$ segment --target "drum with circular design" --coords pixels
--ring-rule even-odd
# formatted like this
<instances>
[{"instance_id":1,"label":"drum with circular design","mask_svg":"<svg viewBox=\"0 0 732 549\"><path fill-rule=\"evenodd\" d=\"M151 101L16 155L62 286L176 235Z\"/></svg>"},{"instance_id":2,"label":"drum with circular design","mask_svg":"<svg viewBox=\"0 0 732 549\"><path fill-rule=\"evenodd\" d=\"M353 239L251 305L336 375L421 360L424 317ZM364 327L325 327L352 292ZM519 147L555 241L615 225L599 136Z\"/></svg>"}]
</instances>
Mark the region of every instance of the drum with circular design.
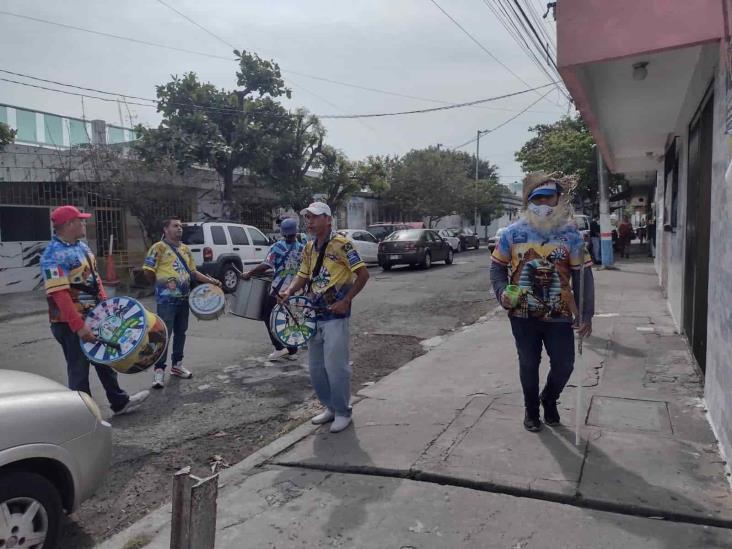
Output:
<instances>
[{"instance_id":1,"label":"drum with circular design","mask_svg":"<svg viewBox=\"0 0 732 549\"><path fill-rule=\"evenodd\" d=\"M191 291L188 299L190 308L196 318L203 320L212 320L217 319L224 314L226 301L224 291L217 286L209 283L199 285Z\"/></svg>"},{"instance_id":2,"label":"drum with circular design","mask_svg":"<svg viewBox=\"0 0 732 549\"><path fill-rule=\"evenodd\" d=\"M311 300L304 296L292 296L282 303L275 305L270 316L270 329L275 336L285 347L303 347L315 334L317 325L316 318L316 311Z\"/></svg>"},{"instance_id":3,"label":"drum with circular design","mask_svg":"<svg viewBox=\"0 0 732 549\"><path fill-rule=\"evenodd\" d=\"M143 371L154 365L166 349L168 341L168 332L164 322L155 314L147 310L135 299L120 296L104 300L95 306L86 317L85 324L98 339L95 343L82 342L81 347L86 357L94 364L108 366L120 373L130 374Z\"/></svg>"}]
</instances>

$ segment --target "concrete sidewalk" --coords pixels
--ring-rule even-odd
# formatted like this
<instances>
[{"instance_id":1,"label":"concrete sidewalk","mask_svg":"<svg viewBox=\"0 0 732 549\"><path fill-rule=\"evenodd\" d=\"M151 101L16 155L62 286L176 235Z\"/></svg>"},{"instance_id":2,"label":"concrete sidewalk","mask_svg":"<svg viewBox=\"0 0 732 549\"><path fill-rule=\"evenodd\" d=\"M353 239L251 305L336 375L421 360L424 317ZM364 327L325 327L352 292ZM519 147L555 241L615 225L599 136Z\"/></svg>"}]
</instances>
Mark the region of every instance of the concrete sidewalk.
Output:
<instances>
[{"instance_id":1,"label":"concrete sidewalk","mask_svg":"<svg viewBox=\"0 0 732 549\"><path fill-rule=\"evenodd\" d=\"M523 409L514 346L505 314L494 310L484 320L439 342L431 351L360 393L362 399L354 407L354 427L338 435L306 425L223 474L219 502L217 547L511 547L522 548L732 547L732 498L723 461L705 416L701 381L682 338L675 332L651 265L644 261L622 262L618 271L598 271L595 332L584 348L582 444L574 445L574 430L577 371L561 398L562 426L533 434L522 429ZM118 549L133 541L141 547L168 547L170 509L167 505L101 546Z\"/></svg>"}]
</instances>

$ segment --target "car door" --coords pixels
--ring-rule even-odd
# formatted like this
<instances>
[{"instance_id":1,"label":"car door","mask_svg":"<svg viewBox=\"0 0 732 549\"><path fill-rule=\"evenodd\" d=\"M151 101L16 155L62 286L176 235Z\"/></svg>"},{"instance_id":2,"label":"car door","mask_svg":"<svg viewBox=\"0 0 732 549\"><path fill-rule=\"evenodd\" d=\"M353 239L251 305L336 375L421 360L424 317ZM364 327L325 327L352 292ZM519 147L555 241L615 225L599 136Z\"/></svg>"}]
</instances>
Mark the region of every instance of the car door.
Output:
<instances>
[{"instance_id":1,"label":"car door","mask_svg":"<svg viewBox=\"0 0 732 549\"><path fill-rule=\"evenodd\" d=\"M443 260L447 259L448 253L449 243L445 240L436 232L432 231L432 235L435 241L435 247L437 255L432 256L437 260Z\"/></svg>"},{"instance_id":2,"label":"car door","mask_svg":"<svg viewBox=\"0 0 732 549\"><path fill-rule=\"evenodd\" d=\"M247 233L244 227L239 225L228 225L227 228L232 244L232 251L240 257L243 265L250 265L257 262L251 242Z\"/></svg>"},{"instance_id":3,"label":"car door","mask_svg":"<svg viewBox=\"0 0 732 549\"><path fill-rule=\"evenodd\" d=\"M378 243L375 237L366 231L362 231L361 236L363 243L368 259L364 259L364 261L371 262L375 263L378 262Z\"/></svg>"},{"instance_id":4,"label":"car door","mask_svg":"<svg viewBox=\"0 0 732 549\"><path fill-rule=\"evenodd\" d=\"M441 258L441 251L439 248L439 243L436 238L436 234L432 231L426 231L425 236L426 244L430 251L432 261L439 261Z\"/></svg>"},{"instance_id":5,"label":"car door","mask_svg":"<svg viewBox=\"0 0 732 549\"><path fill-rule=\"evenodd\" d=\"M361 231L351 231L353 232L344 233L344 236L349 239L362 260L368 261L366 257L367 253L364 244Z\"/></svg>"},{"instance_id":6,"label":"car door","mask_svg":"<svg viewBox=\"0 0 732 549\"><path fill-rule=\"evenodd\" d=\"M224 225L211 223L212 224L206 224L206 228L209 233L209 237L208 241L212 250L213 256L213 261L217 261L220 256L232 253L231 252L231 246L230 241L224 227Z\"/></svg>"},{"instance_id":7,"label":"car door","mask_svg":"<svg viewBox=\"0 0 732 549\"><path fill-rule=\"evenodd\" d=\"M246 226L249 233L253 247L253 254L258 263L265 260L270 246L269 240L263 233L253 226Z\"/></svg>"}]
</instances>

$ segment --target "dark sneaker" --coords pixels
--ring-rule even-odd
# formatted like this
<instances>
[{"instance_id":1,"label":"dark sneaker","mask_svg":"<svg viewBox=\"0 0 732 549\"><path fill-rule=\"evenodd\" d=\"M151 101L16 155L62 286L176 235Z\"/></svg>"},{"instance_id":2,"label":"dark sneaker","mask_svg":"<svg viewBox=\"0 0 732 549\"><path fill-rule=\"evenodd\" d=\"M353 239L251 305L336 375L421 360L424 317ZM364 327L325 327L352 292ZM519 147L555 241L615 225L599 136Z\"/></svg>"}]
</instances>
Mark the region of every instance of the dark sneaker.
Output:
<instances>
[{"instance_id":1,"label":"dark sneaker","mask_svg":"<svg viewBox=\"0 0 732 549\"><path fill-rule=\"evenodd\" d=\"M552 402L549 402L542 399L541 401L544 411L544 420L547 425L551 426L555 426L560 425L560 416L557 407L556 401Z\"/></svg>"},{"instance_id":2,"label":"dark sneaker","mask_svg":"<svg viewBox=\"0 0 732 549\"><path fill-rule=\"evenodd\" d=\"M533 432L537 432L541 430L542 426L540 419L538 414L533 415L528 412L526 412L524 421L523 422L524 428L528 431Z\"/></svg>"}]
</instances>

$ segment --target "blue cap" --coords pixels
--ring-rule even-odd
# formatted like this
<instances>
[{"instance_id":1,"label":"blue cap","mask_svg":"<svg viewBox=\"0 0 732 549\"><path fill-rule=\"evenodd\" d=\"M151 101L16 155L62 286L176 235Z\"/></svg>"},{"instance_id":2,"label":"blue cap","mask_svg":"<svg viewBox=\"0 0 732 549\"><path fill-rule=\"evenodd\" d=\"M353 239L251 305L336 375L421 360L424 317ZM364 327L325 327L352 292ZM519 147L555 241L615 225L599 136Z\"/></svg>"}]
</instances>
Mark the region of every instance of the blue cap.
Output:
<instances>
[{"instance_id":1,"label":"blue cap","mask_svg":"<svg viewBox=\"0 0 732 549\"><path fill-rule=\"evenodd\" d=\"M551 196L559 193L559 189L556 182L551 180L543 184L538 187L531 192L528 198L529 201L538 196Z\"/></svg>"},{"instance_id":2,"label":"blue cap","mask_svg":"<svg viewBox=\"0 0 732 549\"><path fill-rule=\"evenodd\" d=\"M295 219L287 218L281 222L280 227L280 231L283 236L292 236L297 234L298 230L298 223Z\"/></svg>"}]
</instances>

